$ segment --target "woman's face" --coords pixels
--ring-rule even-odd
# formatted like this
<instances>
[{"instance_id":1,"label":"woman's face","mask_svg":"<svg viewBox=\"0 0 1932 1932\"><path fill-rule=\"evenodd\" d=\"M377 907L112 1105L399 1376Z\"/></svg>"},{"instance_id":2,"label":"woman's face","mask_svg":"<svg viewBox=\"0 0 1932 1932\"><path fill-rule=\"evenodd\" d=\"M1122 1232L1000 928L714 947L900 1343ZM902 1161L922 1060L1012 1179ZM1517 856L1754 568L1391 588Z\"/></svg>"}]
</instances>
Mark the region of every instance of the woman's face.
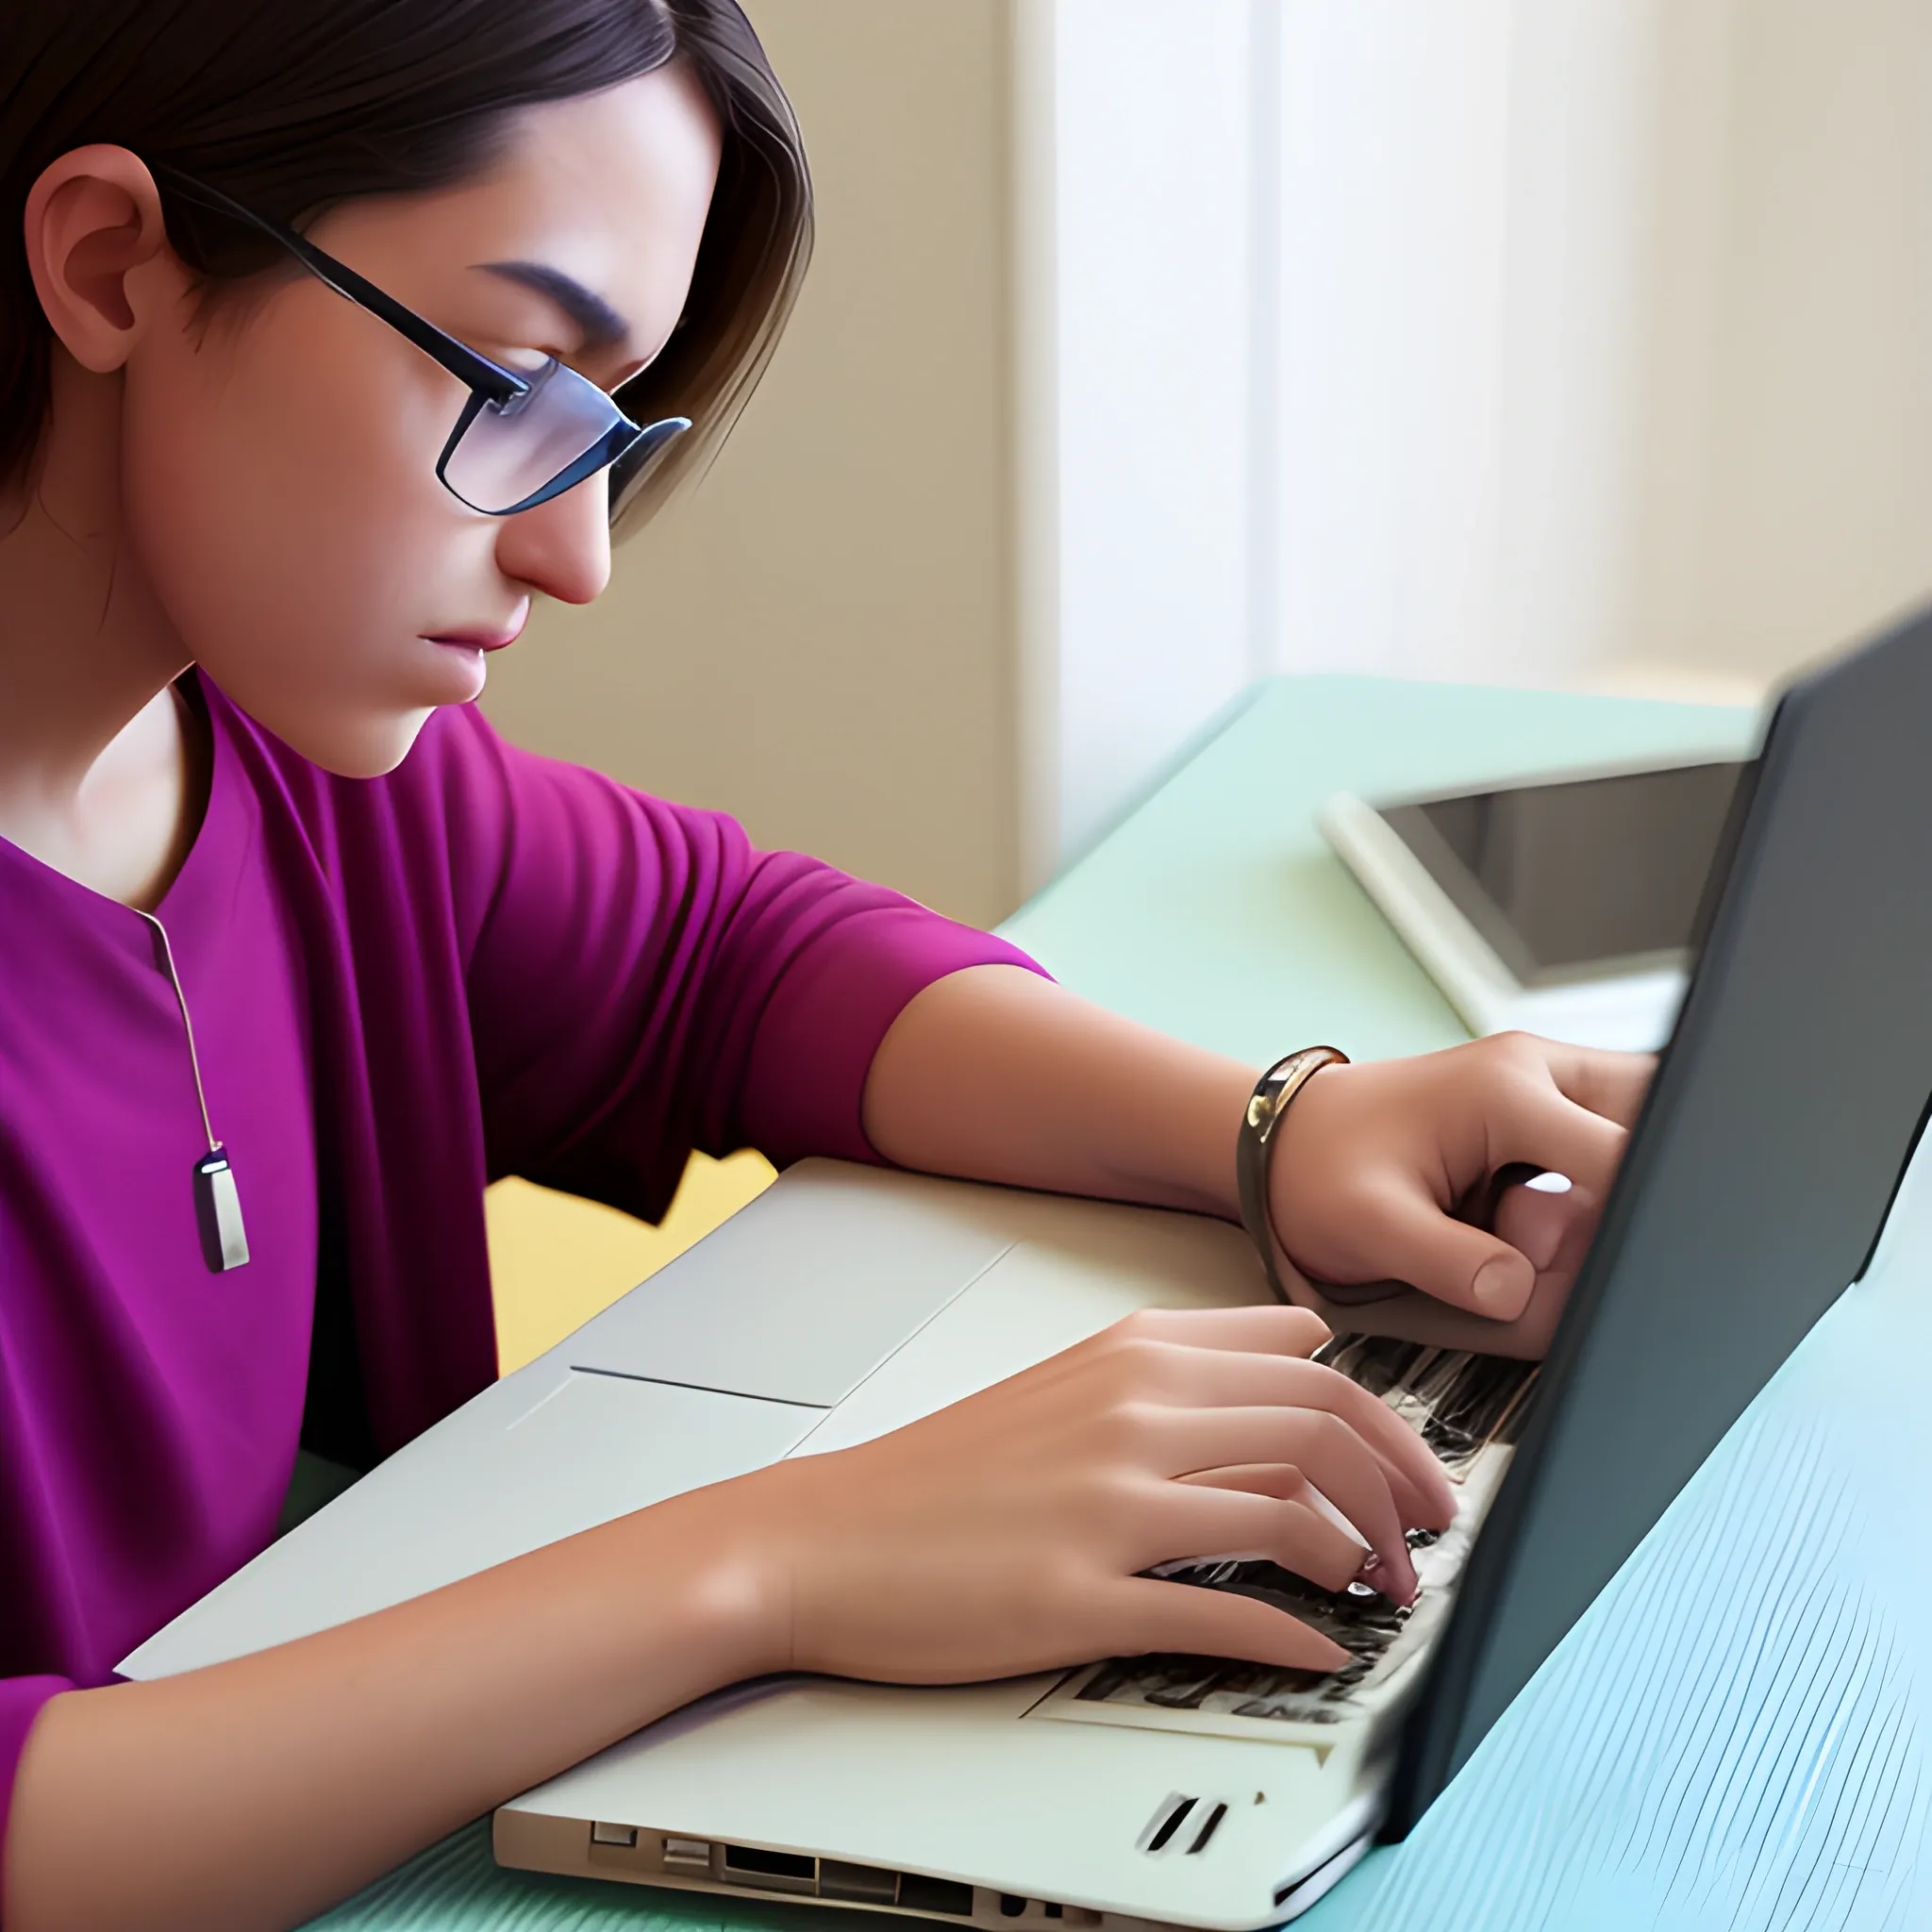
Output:
<instances>
[{"instance_id":1,"label":"woman's face","mask_svg":"<svg viewBox=\"0 0 1932 1932\"><path fill-rule=\"evenodd\" d=\"M536 593L582 604L601 591L608 574L608 478L602 474L529 511L496 519L469 510L438 481L434 466L469 391L402 336L307 274L245 291L198 322L191 280L166 252L134 274L153 278L135 305L154 315L125 363L122 460L127 539L187 650L246 712L316 762L342 774L375 775L399 763L433 707L474 699L484 688L487 652L515 638ZM312 241L455 338L507 366L529 368L552 354L607 390L636 375L664 345L685 301L719 162L717 124L695 80L675 66L585 98L522 111L506 152L482 177L448 191L346 203L308 230Z\"/></svg>"}]
</instances>

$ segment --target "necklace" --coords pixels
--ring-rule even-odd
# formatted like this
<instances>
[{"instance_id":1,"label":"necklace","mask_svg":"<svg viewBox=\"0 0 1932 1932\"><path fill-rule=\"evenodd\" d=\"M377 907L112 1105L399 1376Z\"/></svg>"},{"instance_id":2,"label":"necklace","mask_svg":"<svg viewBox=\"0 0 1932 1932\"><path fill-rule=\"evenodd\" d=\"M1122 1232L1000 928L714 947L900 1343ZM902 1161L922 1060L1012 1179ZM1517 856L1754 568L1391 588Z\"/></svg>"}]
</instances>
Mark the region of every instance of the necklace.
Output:
<instances>
[{"instance_id":1,"label":"necklace","mask_svg":"<svg viewBox=\"0 0 1932 1932\"><path fill-rule=\"evenodd\" d=\"M207 1151L193 1164L193 1183L196 1215L204 1257L210 1271L221 1273L247 1264L250 1257L234 1173L225 1148L212 1131L189 1007L165 928L156 915L131 908L151 926L157 938L160 960L173 987L183 1022Z\"/></svg>"}]
</instances>

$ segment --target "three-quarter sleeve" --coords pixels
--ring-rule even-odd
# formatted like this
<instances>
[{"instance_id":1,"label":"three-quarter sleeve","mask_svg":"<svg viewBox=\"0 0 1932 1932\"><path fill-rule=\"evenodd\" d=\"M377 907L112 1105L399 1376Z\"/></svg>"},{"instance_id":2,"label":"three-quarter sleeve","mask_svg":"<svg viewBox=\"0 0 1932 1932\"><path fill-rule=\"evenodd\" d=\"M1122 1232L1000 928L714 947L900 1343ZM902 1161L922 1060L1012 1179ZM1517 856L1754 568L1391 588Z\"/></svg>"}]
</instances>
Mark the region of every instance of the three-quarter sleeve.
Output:
<instances>
[{"instance_id":1,"label":"three-quarter sleeve","mask_svg":"<svg viewBox=\"0 0 1932 1932\"><path fill-rule=\"evenodd\" d=\"M42 1707L55 1696L76 1687L68 1679L58 1675L28 1675L0 1678L0 1872L5 1870L6 1828L10 1813L15 1776L30 1731Z\"/></svg>"},{"instance_id":2,"label":"three-quarter sleeve","mask_svg":"<svg viewBox=\"0 0 1932 1932\"><path fill-rule=\"evenodd\" d=\"M475 739L494 775L472 805L491 874L458 890L474 910L467 981L491 1173L517 1173L655 1218L667 1206L691 1147L717 1154L753 1145L780 1165L813 1153L875 1160L860 1123L864 1081L875 1050L900 1010L922 988L956 970L995 962L1040 970L1014 946L800 854L758 851L728 816L666 804L588 771L514 750L492 737Z\"/></svg>"}]
</instances>

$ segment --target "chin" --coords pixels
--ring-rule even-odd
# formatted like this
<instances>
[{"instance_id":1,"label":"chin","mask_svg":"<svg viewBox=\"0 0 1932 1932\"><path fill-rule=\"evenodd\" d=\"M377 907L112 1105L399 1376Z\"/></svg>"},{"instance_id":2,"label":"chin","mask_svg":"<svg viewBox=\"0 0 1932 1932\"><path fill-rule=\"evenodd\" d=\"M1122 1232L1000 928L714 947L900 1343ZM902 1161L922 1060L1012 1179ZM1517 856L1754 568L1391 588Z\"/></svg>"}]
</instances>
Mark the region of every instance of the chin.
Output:
<instances>
[{"instance_id":1,"label":"chin","mask_svg":"<svg viewBox=\"0 0 1932 1932\"><path fill-rule=\"evenodd\" d=\"M336 720L325 725L285 730L270 725L297 753L331 774L350 778L375 778L386 775L401 765L436 707L428 706L401 712L390 712L372 717Z\"/></svg>"}]
</instances>

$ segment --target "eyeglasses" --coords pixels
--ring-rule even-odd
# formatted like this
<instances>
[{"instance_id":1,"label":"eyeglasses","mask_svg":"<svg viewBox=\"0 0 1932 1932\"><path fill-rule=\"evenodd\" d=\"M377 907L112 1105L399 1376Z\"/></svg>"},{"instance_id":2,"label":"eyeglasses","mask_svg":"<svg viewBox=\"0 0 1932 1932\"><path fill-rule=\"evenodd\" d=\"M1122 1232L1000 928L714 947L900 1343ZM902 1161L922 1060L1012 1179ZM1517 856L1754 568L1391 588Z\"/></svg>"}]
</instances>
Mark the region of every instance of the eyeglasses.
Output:
<instances>
[{"instance_id":1,"label":"eyeglasses","mask_svg":"<svg viewBox=\"0 0 1932 1932\"><path fill-rule=\"evenodd\" d=\"M390 325L466 386L471 393L436 462L436 475L462 504L488 516L507 516L536 508L624 458L631 474L692 425L687 417L672 417L642 426L631 421L608 393L552 356L535 373L520 374L500 366L450 336L308 241L166 164L151 163L151 173L182 198L241 221L274 240L327 286Z\"/></svg>"}]
</instances>

